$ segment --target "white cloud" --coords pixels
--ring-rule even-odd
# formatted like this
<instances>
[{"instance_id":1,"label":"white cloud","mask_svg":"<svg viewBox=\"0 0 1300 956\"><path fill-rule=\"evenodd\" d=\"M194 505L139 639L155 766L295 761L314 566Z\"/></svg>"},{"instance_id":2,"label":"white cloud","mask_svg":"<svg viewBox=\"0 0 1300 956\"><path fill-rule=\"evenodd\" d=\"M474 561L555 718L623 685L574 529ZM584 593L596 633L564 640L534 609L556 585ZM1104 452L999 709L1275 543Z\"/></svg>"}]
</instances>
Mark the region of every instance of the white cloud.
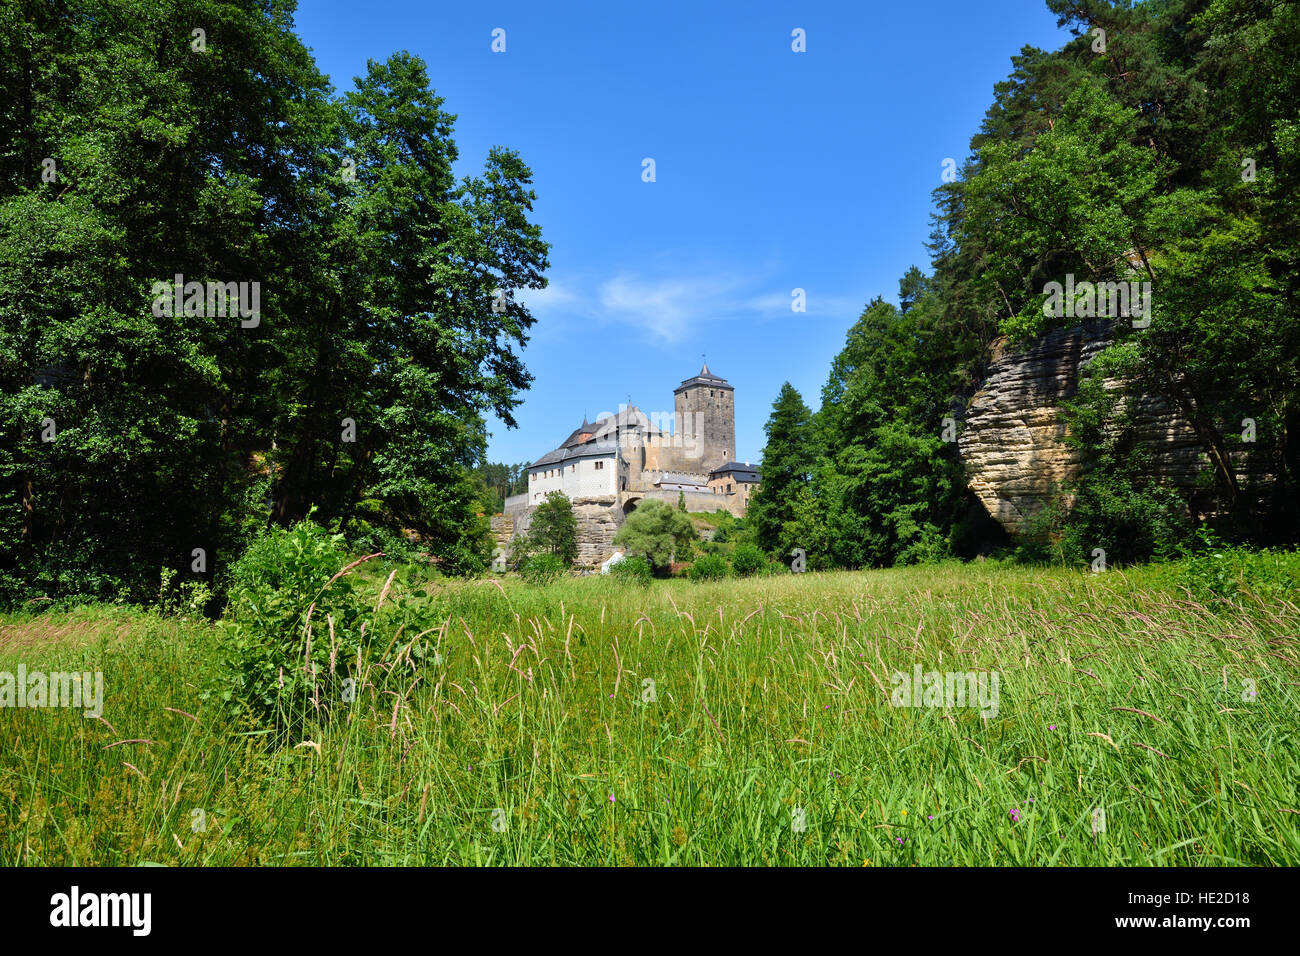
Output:
<instances>
[{"instance_id":1,"label":"white cloud","mask_svg":"<svg viewBox=\"0 0 1300 956\"><path fill-rule=\"evenodd\" d=\"M552 280L546 289L521 291L518 298L539 318L545 319L541 327L556 332L571 332L576 327L620 325L632 329L656 344L671 345L692 338L703 324L738 319L777 321L799 316L791 311L792 289L773 289L770 278L733 272L649 276L633 271L624 271L606 279L565 277L560 283ZM844 296L820 294L816 289L807 289L807 315L851 319L859 314L864 303Z\"/></svg>"},{"instance_id":2,"label":"white cloud","mask_svg":"<svg viewBox=\"0 0 1300 956\"><path fill-rule=\"evenodd\" d=\"M601 315L606 320L631 326L665 343L677 342L688 337L702 323L727 317L738 311L740 293L748 283L741 277L723 275L696 277L675 277L651 279L623 273L600 284L598 294Z\"/></svg>"},{"instance_id":3,"label":"white cloud","mask_svg":"<svg viewBox=\"0 0 1300 956\"><path fill-rule=\"evenodd\" d=\"M567 286L551 280L544 289L521 289L516 294L516 298L534 314L540 316L571 308L581 297Z\"/></svg>"}]
</instances>

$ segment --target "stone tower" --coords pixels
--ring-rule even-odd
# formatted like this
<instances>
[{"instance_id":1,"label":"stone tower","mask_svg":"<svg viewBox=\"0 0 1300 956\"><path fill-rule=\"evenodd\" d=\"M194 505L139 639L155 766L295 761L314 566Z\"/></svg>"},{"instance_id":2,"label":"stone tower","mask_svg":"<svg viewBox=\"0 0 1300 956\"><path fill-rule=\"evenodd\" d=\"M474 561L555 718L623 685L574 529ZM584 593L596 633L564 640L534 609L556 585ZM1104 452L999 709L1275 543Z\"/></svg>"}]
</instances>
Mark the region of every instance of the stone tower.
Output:
<instances>
[{"instance_id":1,"label":"stone tower","mask_svg":"<svg viewBox=\"0 0 1300 956\"><path fill-rule=\"evenodd\" d=\"M705 473L735 459L735 431L734 388L725 380L714 375L704 363L699 374L682 382L674 391L677 427L681 429L686 440L685 446L680 451L682 470Z\"/></svg>"}]
</instances>

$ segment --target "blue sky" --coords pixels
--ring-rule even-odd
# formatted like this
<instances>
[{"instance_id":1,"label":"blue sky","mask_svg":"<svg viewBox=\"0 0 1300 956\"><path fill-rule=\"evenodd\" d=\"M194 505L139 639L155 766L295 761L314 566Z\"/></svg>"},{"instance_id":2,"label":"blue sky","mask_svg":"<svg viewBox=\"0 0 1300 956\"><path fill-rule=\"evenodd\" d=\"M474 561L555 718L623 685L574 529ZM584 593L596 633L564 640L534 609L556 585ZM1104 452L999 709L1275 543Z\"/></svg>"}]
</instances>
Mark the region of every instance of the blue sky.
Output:
<instances>
[{"instance_id":1,"label":"blue sky","mask_svg":"<svg viewBox=\"0 0 1300 956\"><path fill-rule=\"evenodd\" d=\"M404 49L427 61L432 84L455 115L460 174L476 173L493 144L517 149L534 171L535 214L551 247L550 288L524 297L539 320L523 357L535 380L517 414L518 430L491 421L490 460L532 461L554 447L588 414L615 410L629 398L647 412L672 411L672 389L700 369L701 356L736 388L737 458L758 461L764 442L762 428L782 382L789 380L815 410L830 363L865 303L878 294L896 302L898 279L912 263L930 271L925 244L944 158L961 161L1011 57L1027 44L1054 49L1069 39L1042 0L916 0L905 2L555 2L437 3L425 0L300 0L296 28L336 87L347 90L367 62ZM806 290L806 313L790 310L794 288ZM505 53L492 53L492 30L505 29ZM795 28L806 31L806 53L791 51ZM656 182L642 181L642 160L654 158Z\"/></svg>"}]
</instances>

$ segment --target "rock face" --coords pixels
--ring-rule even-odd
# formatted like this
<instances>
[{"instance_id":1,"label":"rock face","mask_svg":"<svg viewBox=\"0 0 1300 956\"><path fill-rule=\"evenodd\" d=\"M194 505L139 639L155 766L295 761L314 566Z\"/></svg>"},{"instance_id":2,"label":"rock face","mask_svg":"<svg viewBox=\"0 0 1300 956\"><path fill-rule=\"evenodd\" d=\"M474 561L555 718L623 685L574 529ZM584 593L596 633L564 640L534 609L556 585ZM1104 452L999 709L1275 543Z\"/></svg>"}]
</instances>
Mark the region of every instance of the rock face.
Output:
<instances>
[{"instance_id":1,"label":"rock face","mask_svg":"<svg viewBox=\"0 0 1300 956\"><path fill-rule=\"evenodd\" d=\"M589 498L578 498L573 501L573 509L577 524L576 536L578 552L576 565L588 568L598 568L613 552L612 540L622 521L622 513L615 496Z\"/></svg>"},{"instance_id":2,"label":"rock face","mask_svg":"<svg viewBox=\"0 0 1300 956\"><path fill-rule=\"evenodd\" d=\"M1059 441L1066 431L1058 413L1059 405L1076 393L1081 369L1106 346L1113 321L1101 320L1051 332L1022 349L1012 350L1004 338L994 343L990 372L968 406L959 445L971 489L991 516L1012 534L1021 530L1024 522L1036 514L1060 487L1078 476L1081 464L1078 454ZM1137 398L1136 422L1145 440L1154 446L1155 478L1189 493L1207 462L1190 424L1156 396ZM1107 388L1118 388L1119 382L1106 380Z\"/></svg>"},{"instance_id":3,"label":"rock face","mask_svg":"<svg viewBox=\"0 0 1300 956\"><path fill-rule=\"evenodd\" d=\"M624 519L617 496L603 496L574 498L571 502L576 523L576 541L578 552L575 565L581 568L596 569L615 551L611 540ZM534 508L524 508L506 516L511 519L510 538L526 536L530 529Z\"/></svg>"}]
</instances>

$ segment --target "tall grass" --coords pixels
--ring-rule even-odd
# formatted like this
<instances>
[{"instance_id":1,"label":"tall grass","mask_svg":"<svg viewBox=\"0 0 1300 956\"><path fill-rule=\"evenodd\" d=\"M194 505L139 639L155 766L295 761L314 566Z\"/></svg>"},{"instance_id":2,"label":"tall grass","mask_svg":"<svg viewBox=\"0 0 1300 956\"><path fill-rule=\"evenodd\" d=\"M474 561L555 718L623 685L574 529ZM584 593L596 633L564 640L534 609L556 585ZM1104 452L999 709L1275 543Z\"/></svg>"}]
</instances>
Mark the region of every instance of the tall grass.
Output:
<instances>
[{"instance_id":1,"label":"tall grass","mask_svg":"<svg viewBox=\"0 0 1300 956\"><path fill-rule=\"evenodd\" d=\"M1295 864L1300 861L1300 697L1300 609L1286 601L1205 605L1174 589L1159 568L1089 575L1059 570L943 565L890 571L793 575L715 582L657 581L648 589L590 577L534 588L515 581L437 582L427 594L440 625L429 637L438 652L405 687L367 680L346 715L281 748L261 728L233 724L198 698L219 654L217 628L123 609L2 619L0 669L103 669L107 701L102 721L58 710L0 710L0 864L116 864L825 865L1102 865ZM998 713L985 719L976 708L891 707L890 673L925 671L997 671L1001 679ZM358 588L372 609L383 582L374 577Z\"/></svg>"}]
</instances>

